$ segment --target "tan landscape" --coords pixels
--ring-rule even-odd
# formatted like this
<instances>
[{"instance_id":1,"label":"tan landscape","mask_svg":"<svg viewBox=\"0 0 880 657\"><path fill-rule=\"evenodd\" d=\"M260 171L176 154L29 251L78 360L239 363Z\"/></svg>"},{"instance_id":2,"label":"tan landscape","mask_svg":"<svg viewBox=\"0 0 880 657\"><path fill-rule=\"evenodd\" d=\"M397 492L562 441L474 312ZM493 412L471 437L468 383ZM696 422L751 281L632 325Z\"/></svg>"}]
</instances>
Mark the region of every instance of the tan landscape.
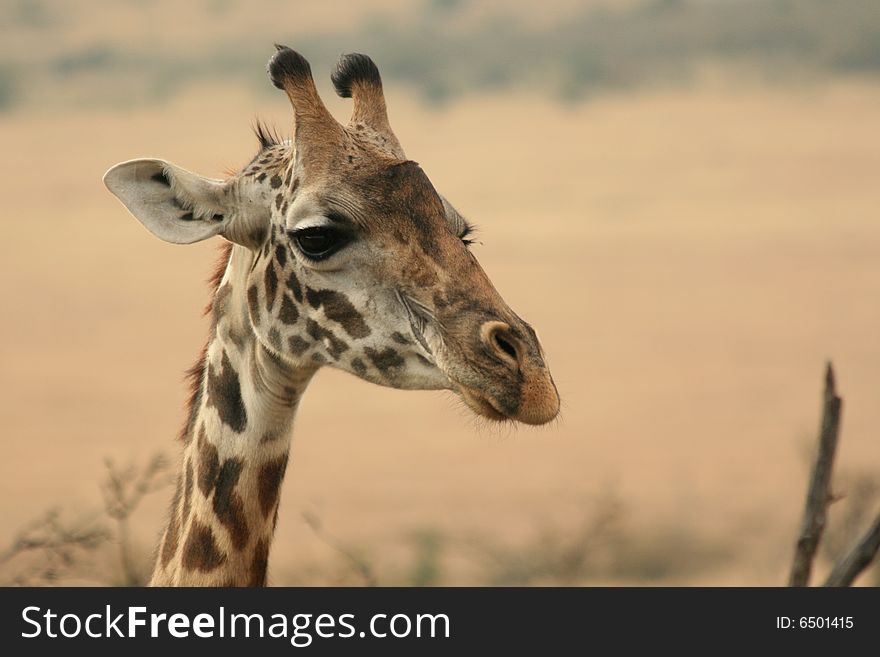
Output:
<instances>
[{"instance_id":1,"label":"tan landscape","mask_svg":"<svg viewBox=\"0 0 880 657\"><path fill-rule=\"evenodd\" d=\"M380 584L406 584L426 559L437 571L427 583L776 585L784 583L797 532L819 417L822 376L827 359L833 359L845 405L834 492L866 491L875 506L880 463L880 83L853 77L783 86L709 79L687 88L622 91L567 105L519 91L471 95L434 110L391 83L387 92L392 124L407 152L479 230L475 253L508 303L538 329L564 403L561 418L544 429L496 427L477 420L449 393L390 391L328 369L320 373L302 401L269 572L272 584L360 584L363 580L347 553L366 563ZM210 176L245 165L257 148L249 126L257 115L289 133L289 108L282 94L258 96L217 80L192 86L166 103L139 108L31 106L0 115L5 276L0 277L3 319L0 325L0 413L5 454L0 461L0 547L47 508L58 507L71 522L101 517L104 460L143 463L158 451L176 460L185 393L182 372L195 359L207 331L205 283L220 240L181 248L162 243L147 233L101 185L107 167L133 157L158 156ZM137 557L145 564L161 529L171 488L150 494L131 520ZM571 571L536 565L580 546L595 552L598 566ZM327 70L315 70L323 97L339 119L348 115L347 102L330 97ZM103 574L111 582L118 567L109 545ZM832 520L846 517L852 494L832 507ZM304 518L319 518L318 533Z\"/></svg>"}]
</instances>

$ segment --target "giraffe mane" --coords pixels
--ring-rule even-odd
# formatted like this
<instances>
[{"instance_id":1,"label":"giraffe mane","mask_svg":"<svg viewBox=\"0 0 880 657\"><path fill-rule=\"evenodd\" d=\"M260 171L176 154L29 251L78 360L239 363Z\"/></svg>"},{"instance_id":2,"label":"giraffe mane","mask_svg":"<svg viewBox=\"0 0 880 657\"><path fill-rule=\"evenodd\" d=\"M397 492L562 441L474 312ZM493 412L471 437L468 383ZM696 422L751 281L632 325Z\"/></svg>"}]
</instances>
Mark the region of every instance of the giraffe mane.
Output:
<instances>
[{"instance_id":1,"label":"giraffe mane","mask_svg":"<svg viewBox=\"0 0 880 657\"><path fill-rule=\"evenodd\" d=\"M285 141L279 134L276 128L267 124L259 118L254 120L253 129L254 133L257 138L260 145L260 153L275 146L282 145Z\"/></svg>"},{"instance_id":2,"label":"giraffe mane","mask_svg":"<svg viewBox=\"0 0 880 657\"><path fill-rule=\"evenodd\" d=\"M202 386L206 365L206 358L210 337L202 347L196 361L185 371L184 380L189 385L189 393L185 407L186 411L186 420L180 431L179 438L182 442L187 443L192 434L197 410L201 400ZM232 254L233 244L225 241L220 245L219 256L207 281L211 294L210 299L203 311L203 315L209 315L213 310L216 293L227 267Z\"/></svg>"}]
</instances>

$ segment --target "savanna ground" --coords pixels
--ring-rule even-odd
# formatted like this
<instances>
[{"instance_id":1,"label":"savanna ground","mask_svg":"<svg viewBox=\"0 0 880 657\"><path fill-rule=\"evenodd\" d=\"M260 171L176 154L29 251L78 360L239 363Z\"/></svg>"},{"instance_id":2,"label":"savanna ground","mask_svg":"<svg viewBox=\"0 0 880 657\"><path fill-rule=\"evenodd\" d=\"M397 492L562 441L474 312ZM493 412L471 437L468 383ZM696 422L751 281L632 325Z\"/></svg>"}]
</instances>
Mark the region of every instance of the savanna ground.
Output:
<instances>
[{"instance_id":1,"label":"savanna ground","mask_svg":"<svg viewBox=\"0 0 880 657\"><path fill-rule=\"evenodd\" d=\"M609 89L574 103L513 88L451 98L438 107L405 85L387 84L391 122L407 152L479 230L475 252L506 301L538 329L563 400L562 419L546 429L499 429L476 421L450 394L392 391L331 370L320 372L300 406L270 569L273 584L300 584L782 584L790 562L817 428L824 362L833 358L845 404L834 489L848 496L832 507L831 544L845 545L857 516L875 511L880 473L880 220L880 84L872 77L841 74L780 84L707 69L688 84ZM138 156L157 156L216 177L247 162L257 146L248 126L257 115L289 131L289 111L283 95L259 93L208 77L150 105L41 101L44 88L0 115L5 276L0 277L0 410L5 455L0 461L0 547L49 507L74 526L113 525L101 516L104 461L146 463L157 451L175 462L184 395L182 372L197 355L208 326L201 314L216 243L177 248L154 239L103 189L99 178L112 163ZM134 558L144 568L162 525L171 489L147 495L130 520ZM60 569L62 582L120 581L111 541L75 559L84 569ZM320 89L336 117L345 118L349 105L330 96L327 67L314 66ZM5 582L23 569L15 558L1 565Z\"/></svg>"}]
</instances>

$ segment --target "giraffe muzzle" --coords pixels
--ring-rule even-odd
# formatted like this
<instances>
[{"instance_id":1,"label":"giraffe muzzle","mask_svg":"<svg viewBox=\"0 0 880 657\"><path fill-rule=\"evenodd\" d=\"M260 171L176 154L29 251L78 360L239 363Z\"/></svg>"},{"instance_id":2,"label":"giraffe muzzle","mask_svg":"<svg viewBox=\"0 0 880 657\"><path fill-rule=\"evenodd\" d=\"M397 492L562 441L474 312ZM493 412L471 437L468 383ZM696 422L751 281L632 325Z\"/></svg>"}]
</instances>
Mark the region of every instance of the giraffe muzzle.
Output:
<instances>
[{"instance_id":1,"label":"giraffe muzzle","mask_svg":"<svg viewBox=\"0 0 880 657\"><path fill-rule=\"evenodd\" d=\"M482 416L495 420L512 420L532 425L540 425L551 421L558 415L560 407L559 395L550 373L541 356L541 351L533 332L519 331L502 321L492 320L481 324L479 334L482 344L500 366L499 373L503 373L506 385L468 386L460 386L461 396L471 409Z\"/></svg>"}]
</instances>

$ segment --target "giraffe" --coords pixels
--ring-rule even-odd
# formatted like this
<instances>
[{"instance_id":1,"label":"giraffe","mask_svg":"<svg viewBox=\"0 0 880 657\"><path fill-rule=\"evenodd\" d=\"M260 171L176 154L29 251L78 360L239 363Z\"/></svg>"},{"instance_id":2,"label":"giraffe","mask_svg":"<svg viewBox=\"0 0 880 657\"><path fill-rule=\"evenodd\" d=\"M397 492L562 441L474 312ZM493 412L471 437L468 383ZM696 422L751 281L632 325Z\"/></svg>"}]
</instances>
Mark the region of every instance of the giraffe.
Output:
<instances>
[{"instance_id":1,"label":"giraffe","mask_svg":"<svg viewBox=\"0 0 880 657\"><path fill-rule=\"evenodd\" d=\"M104 184L152 234L171 243L188 244L219 235L225 240L219 265L211 284L210 327L207 344L189 374L193 388L181 436L183 452L168 521L158 545L151 586L264 586L269 552L277 520L280 488L287 467L294 414L310 380L322 366L336 367L372 383L404 389L450 389L474 412L491 420L543 425L558 415L559 397L534 330L505 304L469 248L472 226L435 189L418 164L407 159L389 124L379 71L369 56L344 54L331 77L336 92L354 102L349 123L343 126L332 117L317 93L309 63L296 51L278 45L267 67L272 84L285 92L293 109L293 138L285 142L257 123L260 151L244 169L225 180L208 179L161 159L135 159L115 165L104 176Z\"/></svg>"}]
</instances>

